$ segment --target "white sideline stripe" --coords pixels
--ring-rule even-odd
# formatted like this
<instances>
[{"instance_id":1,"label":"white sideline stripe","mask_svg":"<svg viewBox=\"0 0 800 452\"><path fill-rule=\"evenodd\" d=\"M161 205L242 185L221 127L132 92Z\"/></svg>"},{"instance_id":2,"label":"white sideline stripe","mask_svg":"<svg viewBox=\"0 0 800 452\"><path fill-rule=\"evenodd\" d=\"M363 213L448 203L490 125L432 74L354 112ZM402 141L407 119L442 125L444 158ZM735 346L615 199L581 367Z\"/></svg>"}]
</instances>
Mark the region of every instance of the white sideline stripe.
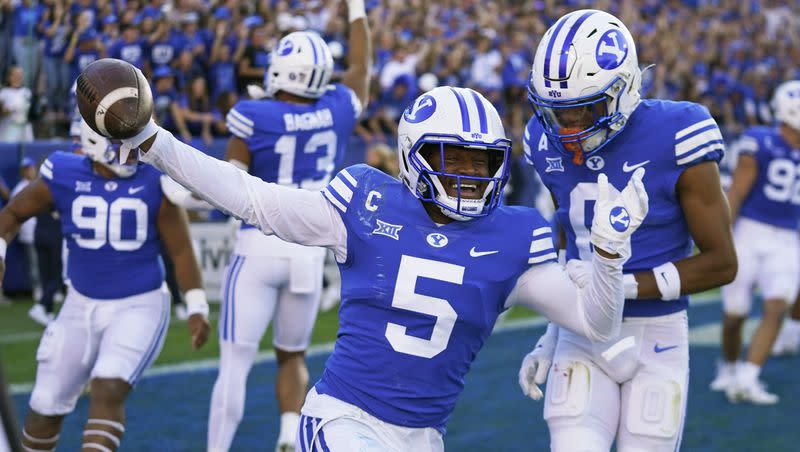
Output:
<instances>
[{"instance_id":1,"label":"white sideline stripe","mask_svg":"<svg viewBox=\"0 0 800 452\"><path fill-rule=\"evenodd\" d=\"M155 366L147 370L139 380L156 376L187 373L216 369L220 366L219 359L207 359L203 360ZM524 318L498 322L493 330L493 334L529 329L543 326L549 321L544 317L535 317L533 318ZM307 349L306 354L307 358L330 353L334 348L334 342L313 345ZM718 293L713 293L709 295L699 295L692 298L691 305L696 306L706 305L720 302L720 297ZM12 395L29 394L33 387L33 383L10 384L8 389ZM261 352L257 356L254 363L275 362L275 352L270 350ZM693 328L690 332L690 339L693 331L709 327L715 324ZM531 347L535 344L535 338L531 338ZM717 334L717 341L720 336ZM702 343L693 345L703 345Z\"/></svg>"}]
</instances>

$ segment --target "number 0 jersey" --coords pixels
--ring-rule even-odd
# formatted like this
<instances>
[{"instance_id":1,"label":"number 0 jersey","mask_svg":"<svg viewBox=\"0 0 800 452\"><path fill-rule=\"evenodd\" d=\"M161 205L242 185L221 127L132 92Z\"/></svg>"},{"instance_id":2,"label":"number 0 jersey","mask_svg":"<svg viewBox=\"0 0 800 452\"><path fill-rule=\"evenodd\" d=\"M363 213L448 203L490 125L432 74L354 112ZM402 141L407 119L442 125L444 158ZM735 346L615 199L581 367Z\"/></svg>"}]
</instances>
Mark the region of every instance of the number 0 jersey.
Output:
<instances>
[{"instance_id":1,"label":"number 0 jersey","mask_svg":"<svg viewBox=\"0 0 800 452\"><path fill-rule=\"evenodd\" d=\"M56 208L60 216L62 230L68 249L67 273L71 284L79 293L94 299L117 299L156 289L163 283L164 275L160 255L160 244L156 222L163 196L159 180L161 173L152 166L141 164L133 177L106 179L95 172L89 157L63 152L54 152L41 166L40 175L49 188Z\"/></svg>"},{"instance_id":2,"label":"number 0 jersey","mask_svg":"<svg viewBox=\"0 0 800 452\"><path fill-rule=\"evenodd\" d=\"M764 223L783 228L796 230L800 221L800 149L792 149L782 137L778 128L754 127L746 130L739 142L739 153L750 155L756 159L758 167L757 178L741 208L739 215Z\"/></svg>"},{"instance_id":3,"label":"number 0 jersey","mask_svg":"<svg viewBox=\"0 0 800 452\"><path fill-rule=\"evenodd\" d=\"M440 227L433 222L422 205L400 181L366 165L357 165L341 171L322 192L339 212L347 232L346 259L339 264L342 277L342 301L340 309L340 326L334 351L316 388L319 393L330 395L358 407L387 422L406 427L435 427L442 431L464 386L464 377L492 328L519 276L532 265L554 262L556 258L549 224L532 208L500 206L487 217L463 222L455 221Z\"/></svg>"},{"instance_id":4,"label":"number 0 jersey","mask_svg":"<svg viewBox=\"0 0 800 452\"><path fill-rule=\"evenodd\" d=\"M530 120L525 130L524 147L527 160L534 166L538 174L557 202L556 220L567 236L567 258L586 260L590 257L590 231L597 191L597 178L600 173L605 173L616 192L624 189L633 171L641 166L647 169L643 181L649 197L649 212L642 225L631 237L632 255L623 268L626 274L650 270L659 265L685 258L690 254L692 245L691 238L675 188L678 178L688 168L707 161L720 162L724 152L724 143L717 125L705 107L693 103L644 99L630 117L627 127L600 151L587 159L582 165L574 165L572 160L550 145L541 125L535 117ZM689 297L684 296L674 301L651 299L626 300L624 316L653 316L664 315L686 309Z\"/></svg>"}]
</instances>

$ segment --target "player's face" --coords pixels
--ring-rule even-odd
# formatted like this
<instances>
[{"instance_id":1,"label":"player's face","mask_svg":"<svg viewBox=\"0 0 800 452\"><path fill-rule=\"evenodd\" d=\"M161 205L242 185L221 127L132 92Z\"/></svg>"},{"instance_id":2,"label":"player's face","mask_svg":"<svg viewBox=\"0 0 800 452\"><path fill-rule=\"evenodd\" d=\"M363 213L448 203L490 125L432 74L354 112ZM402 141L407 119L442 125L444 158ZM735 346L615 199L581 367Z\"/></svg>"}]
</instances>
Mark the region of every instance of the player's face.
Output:
<instances>
[{"instance_id":1,"label":"player's face","mask_svg":"<svg viewBox=\"0 0 800 452\"><path fill-rule=\"evenodd\" d=\"M434 171L467 176L467 178L461 178L460 195L467 199L480 199L487 188L488 181L469 178L476 177L486 178L490 177L491 158L488 151L484 150L472 149L449 145L445 145L440 153L439 149L438 145L425 157ZM459 197L459 189L458 178L454 177L439 177L448 195L452 197Z\"/></svg>"}]
</instances>

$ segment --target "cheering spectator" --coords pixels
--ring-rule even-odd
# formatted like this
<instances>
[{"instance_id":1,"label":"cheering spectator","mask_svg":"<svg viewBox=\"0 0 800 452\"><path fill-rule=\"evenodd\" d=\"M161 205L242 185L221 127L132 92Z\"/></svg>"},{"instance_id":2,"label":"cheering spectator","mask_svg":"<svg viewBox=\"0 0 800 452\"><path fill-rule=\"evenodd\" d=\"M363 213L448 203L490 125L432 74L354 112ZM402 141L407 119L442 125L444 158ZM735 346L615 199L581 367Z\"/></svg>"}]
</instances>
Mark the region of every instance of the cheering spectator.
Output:
<instances>
[{"instance_id":1,"label":"cheering spectator","mask_svg":"<svg viewBox=\"0 0 800 452\"><path fill-rule=\"evenodd\" d=\"M242 58L239 63L238 82L238 88L239 92L244 92L247 85L251 84L262 85L266 69L268 65L267 32L262 19L258 16L252 16L245 19L244 25L248 28L250 36Z\"/></svg>"},{"instance_id":2,"label":"cheering spectator","mask_svg":"<svg viewBox=\"0 0 800 452\"><path fill-rule=\"evenodd\" d=\"M121 38L115 41L109 48L107 52L108 57L123 60L140 69L144 69L145 51L146 41L140 35L139 25L136 20L132 23L125 23L121 25Z\"/></svg>"},{"instance_id":3,"label":"cheering spectator","mask_svg":"<svg viewBox=\"0 0 800 452\"><path fill-rule=\"evenodd\" d=\"M191 139L192 135L200 135L205 143L209 144L213 141L213 137L211 133L211 125L214 119L212 113L211 102L209 97L205 78L199 75L191 79L185 92L184 96L180 98L179 103L181 110L181 115L185 123L188 135L183 134L183 139L187 141Z\"/></svg>"},{"instance_id":4,"label":"cheering spectator","mask_svg":"<svg viewBox=\"0 0 800 452\"><path fill-rule=\"evenodd\" d=\"M64 62L70 65L71 71L70 85L75 81L80 73L90 64L100 58L101 52L103 48L94 29L93 20L94 16L92 10L88 9L80 13L78 16L76 27L72 34L68 45L64 55Z\"/></svg>"},{"instance_id":5,"label":"cheering spectator","mask_svg":"<svg viewBox=\"0 0 800 452\"><path fill-rule=\"evenodd\" d=\"M22 67L12 65L6 78L7 86L0 89L0 142L28 142L33 140L33 127L29 120L29 114L32 96L31 90L23 85L24 75Z\"/></svg>"},{"instance_id":6,"label":"cheering spectator","mask_svg":"<svg viewBox=\"0 0 800 452\"><path fill-rule=\"evenodd\" d=\"M65 9L61 1L56 1L52 8L45 11L44 19L40 28L44 41L43 64L47 85L46 91L49 108L59 120L65 118L68 107L68 100L64 93L68 91L70 80L70 73L69 66L64 63L64 55L71 28L68 22Z\"/></svg>"}]
</instances>

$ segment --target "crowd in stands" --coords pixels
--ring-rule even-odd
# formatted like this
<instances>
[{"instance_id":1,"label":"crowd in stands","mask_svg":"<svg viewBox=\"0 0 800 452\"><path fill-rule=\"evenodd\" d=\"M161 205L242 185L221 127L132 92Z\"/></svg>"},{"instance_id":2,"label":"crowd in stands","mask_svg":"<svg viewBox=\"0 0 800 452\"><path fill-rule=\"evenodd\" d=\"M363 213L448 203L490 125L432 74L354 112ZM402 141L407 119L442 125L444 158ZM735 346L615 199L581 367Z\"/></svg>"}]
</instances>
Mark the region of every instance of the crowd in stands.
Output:
<instances>
[{"instance_id":1,"label":"crowd in stands","mask_svg":"<svg viewBox=\"0 0 800 452\"><path fill-rule=\"evenodd\" d=\"M735 135L749 125L772 123L769 100L775 87L782 81L800 78L800 1L780 0L535 0L366 0L375 52L371 100L357 132L368 143L382 142L394 133L402 110L420 92L442 84L471 87L483 93L499 108L511 135L518 140L531 111L525 99L528 73L538 40L555 19L571 10L590 7L609 11L627 23L638 43L639 61L644 69L643 96L695 101L707 105L725 133ZM156 0L147 2L135 0L0 0L0 71L4 76L0 99L0 140L7 125L32 120L34 133L25 130L7 135L21 141L35 137L65 136L70 108L68 90L77 76L89 63L104 56L124 59L142 69L152 83L158 121L184 139L199 137L206 141L226 135L224 115L239 98L248 95L248 84L261 84L272 46L285 33L306 28L318 31L330 45L338 69L345 67L347 55L345 2L334 0L270 0L252 1Z\"/></svg>"}]
</instances>

